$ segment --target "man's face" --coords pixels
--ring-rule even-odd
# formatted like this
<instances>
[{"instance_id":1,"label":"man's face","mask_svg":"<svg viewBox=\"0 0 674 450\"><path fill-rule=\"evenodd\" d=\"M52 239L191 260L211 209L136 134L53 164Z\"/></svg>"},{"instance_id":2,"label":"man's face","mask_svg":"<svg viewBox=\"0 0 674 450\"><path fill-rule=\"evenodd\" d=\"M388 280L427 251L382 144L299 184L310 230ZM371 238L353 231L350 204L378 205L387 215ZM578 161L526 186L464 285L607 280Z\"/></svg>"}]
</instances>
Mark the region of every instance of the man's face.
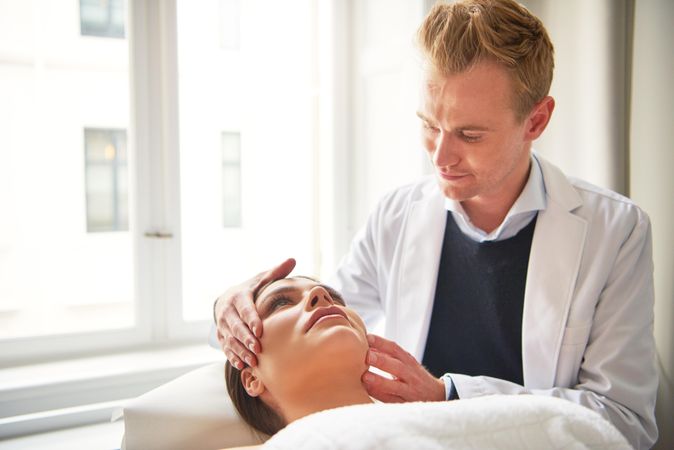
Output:
<instances>
[{"instance_id":1,"label":"man's face","mask_svg":"<svg viewBox=\"0 0 674 450\"><path fill-rule=\"evenodd\" d=\"M512 92L512 83L506 69L494 63L485 61L477 64L466 72L449 76L427 74L424 81L421 107L418 114L423 124L423 142L434 166L441 189L446 197L462 202L481 202L485 204L513 201L521 190L528 171L531 142L526 133L527 120L519 122L513 109Z\"/></svg>"}]
</instances>

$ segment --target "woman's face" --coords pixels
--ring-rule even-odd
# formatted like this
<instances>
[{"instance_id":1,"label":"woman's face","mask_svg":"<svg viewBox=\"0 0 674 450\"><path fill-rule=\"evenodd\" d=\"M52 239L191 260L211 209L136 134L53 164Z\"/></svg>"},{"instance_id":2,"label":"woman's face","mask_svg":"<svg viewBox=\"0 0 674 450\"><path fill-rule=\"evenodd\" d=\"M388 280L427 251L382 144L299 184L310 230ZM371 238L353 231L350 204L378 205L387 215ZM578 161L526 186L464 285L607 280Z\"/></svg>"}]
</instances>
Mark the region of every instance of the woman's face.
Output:
<instances>
[{"instance_id":1,"label":"woman's face","mask_svg":"<svg viewBox=\"0 0 674 450\"><path fill-rule=\"evenodd\" d=\"M305 392L307 386L323 377L329 376L337 371L341 374L352 374L358 379L368 369L365 360L368 347L365 325L358 315L345 305L340 295L332 289L315 281L304 278L289 278L273 282L258 293L256 308L263 323L263 334L260 340L262 350L258 355L258 366L251 370L275 397L292 395L292 391Z\"/></svg>"}]
</instances>

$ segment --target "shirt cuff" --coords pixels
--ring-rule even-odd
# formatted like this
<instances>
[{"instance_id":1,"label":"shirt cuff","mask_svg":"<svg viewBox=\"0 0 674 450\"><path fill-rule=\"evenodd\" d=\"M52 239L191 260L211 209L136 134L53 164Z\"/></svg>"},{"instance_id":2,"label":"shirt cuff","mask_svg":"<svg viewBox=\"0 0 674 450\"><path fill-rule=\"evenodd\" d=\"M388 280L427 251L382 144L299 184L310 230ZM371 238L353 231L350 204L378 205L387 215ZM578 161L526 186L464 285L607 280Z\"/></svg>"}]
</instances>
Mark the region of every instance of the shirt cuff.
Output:
<instances>
[{"instance_id":1,"label":"shirt cuff","mask_svg":"<svg viewBox=\"0 0 674 450\"><path fill-rule=\"evenodd\" d=\"M458 400L459 397L452 379L449 374L442 375L442 379L445 385L445 398L448 400Z\"/></svg>"}]
</instances>

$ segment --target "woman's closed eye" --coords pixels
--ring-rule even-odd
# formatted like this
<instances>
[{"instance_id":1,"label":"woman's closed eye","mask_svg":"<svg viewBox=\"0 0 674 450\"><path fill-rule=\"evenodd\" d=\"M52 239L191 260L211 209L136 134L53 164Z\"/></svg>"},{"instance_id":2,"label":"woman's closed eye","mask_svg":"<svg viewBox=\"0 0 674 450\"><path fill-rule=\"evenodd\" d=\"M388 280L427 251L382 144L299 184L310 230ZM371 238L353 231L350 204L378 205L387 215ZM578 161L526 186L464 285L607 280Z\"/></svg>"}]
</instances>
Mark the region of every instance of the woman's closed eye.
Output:
<instances>
[{"instance_id":1,"label":"woman's closed eye","mask_svg":"<svg viewBox=\"0 0 674 450\"><path fill-rule=\"evenodd\" d=\"M293 301L288 297L284 295L279 295L267 301L266 314L270 314L283 307L284 306L293 304Z\"/></svg>"}]
</instances>

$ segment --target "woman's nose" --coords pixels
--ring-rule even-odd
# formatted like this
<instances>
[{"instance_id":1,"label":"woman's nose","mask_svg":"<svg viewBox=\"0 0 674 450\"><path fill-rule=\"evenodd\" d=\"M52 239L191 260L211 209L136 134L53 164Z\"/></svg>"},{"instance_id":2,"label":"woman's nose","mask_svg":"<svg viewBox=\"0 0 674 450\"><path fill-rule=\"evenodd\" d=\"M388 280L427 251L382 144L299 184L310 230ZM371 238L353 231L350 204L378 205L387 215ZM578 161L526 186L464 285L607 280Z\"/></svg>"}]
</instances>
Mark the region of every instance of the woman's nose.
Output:
<instances>
[{"instance_id":1,"label":"woman's nose","mask_svg":"<svg viewBox=\"0 0 674 450\"><path fill-rule=\"evenodd\" d=\"M309 293L309 300L308 305L310 309L313 309L320 306L329 305L333 304L332 298L329 294L324 288L320 286L315 286Z\"/></svg>"}]
</instances>

